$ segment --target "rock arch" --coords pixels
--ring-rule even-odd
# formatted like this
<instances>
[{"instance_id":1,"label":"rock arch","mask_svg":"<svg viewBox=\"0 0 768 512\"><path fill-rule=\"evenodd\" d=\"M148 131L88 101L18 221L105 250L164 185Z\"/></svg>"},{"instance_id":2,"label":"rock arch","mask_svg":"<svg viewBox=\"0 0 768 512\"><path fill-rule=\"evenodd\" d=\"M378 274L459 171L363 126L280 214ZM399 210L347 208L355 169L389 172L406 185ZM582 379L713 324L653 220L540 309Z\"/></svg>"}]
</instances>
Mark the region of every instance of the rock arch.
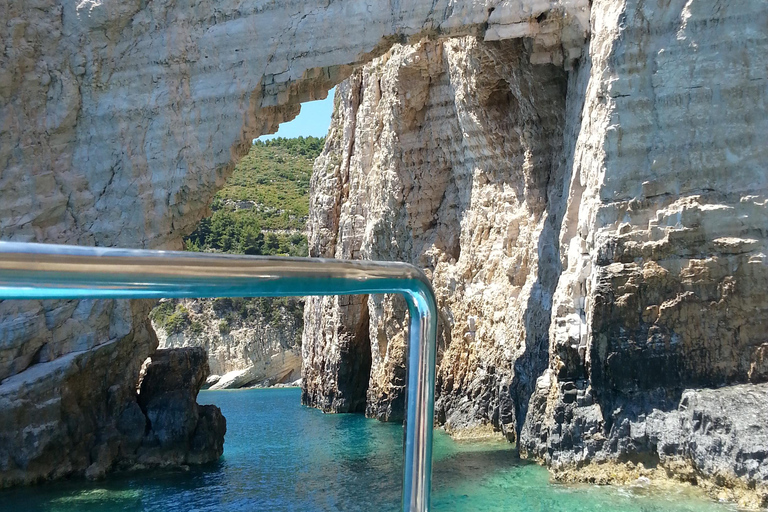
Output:
<instances>
[{"instance_id":1,"label":"rock arch","mask_svg":"<svg viewBox=\"0 0 768 512\"><path fill-rule=\"evenodd\" d=\"M5 50L0 67L0 239L89 245L176 249L206 211L208 202L254 137L275 131L279 123L296 117L301 101L320 98L361 64L386 51L394 42L417 38L472 34L489 39L531 37L541 58L567 64L580 53L587 30L588 0L509 3L498 0L460 4L447 0L405 3L311 0L238 2L153 0L65 2L46 0L34 4L14 0L4 5L0 42ZM5 406L0 431L0 486L79 473L98 462L100 472L121 462L120 445L134 434L128 418L136 409L135 385L140 364L158 344L146 318L149 301L87 301L14 303L0 301L0 332L5 333L0 358L0 391ZM35 403L47 404L39 414L26 414ZM32 437L21 435L31 429L39 433Z\"/></svg>"}]
</instances>

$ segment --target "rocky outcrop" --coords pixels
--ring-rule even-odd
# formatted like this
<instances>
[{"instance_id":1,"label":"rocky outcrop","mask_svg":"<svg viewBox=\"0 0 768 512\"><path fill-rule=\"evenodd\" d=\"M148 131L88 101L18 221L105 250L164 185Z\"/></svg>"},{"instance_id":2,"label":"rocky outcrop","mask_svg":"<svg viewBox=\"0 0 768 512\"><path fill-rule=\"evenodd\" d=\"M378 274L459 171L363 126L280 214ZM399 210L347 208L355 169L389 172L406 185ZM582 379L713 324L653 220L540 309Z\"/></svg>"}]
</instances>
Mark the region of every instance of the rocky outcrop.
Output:
<instances>
[{"instance_id":1,"label":"rocky outcrop","mask_svg":"<svg viewBox=\"0 0 768 512\"><path fill-rule=\"evenodd\" d=\"M137 396L134 379L139 370L138 365L120 370L114 361L133 361L145 347L128 341L121 343L110 341L98 350L76 352L52 362L38 364L28 371L3 381L6 392L2 401L3 413L0 418L0 467L3 471L2 487L16 484L39 482L73 474L100 479L108 470L207 462L217 458L222 454L225 420L216 406L198 406L195 401L197 393L208 374L205 352L200 349L161 351L154 354L141 387L141 393ZM144 329L150 328L147 320Z\"/></svg>"},{"instance_id":2,"label":"rocky outcrop","mask_svg":"<svg viewBox=\"0 0 768 512\"><path fill-rule=\"evenodd\" d=\"M766 456L760 451L721 449L716 441L701 444L696 452L673 448L658 439L688 439L698 425L674 419L692 396L699 410L712 410L740 395L727 410L745 419L765 406L765 396L731 384L764 382L763 357L768 306L767 292L768 152L754 137L765 131L765 50L768 40L759 28L768 20L768 8L759 2L740 2L723 5L702 1L673 4L666 8L649 10L644 3L628 1L618 4L597 2L587 66L591 69L560 243L564 271L555 294L550 342L550 368L537 384L536 413L528 416L520 449L557 467L620 459L637 460L647 456L665 463L673 456L702 473L719 480L724 462L751 487L765 487ZM719 464L706 463L699 449L720 460ZM657 433L661 415L665 417L663 435Z\"/></svg>"},{"instance_id":3,"label":"rocky outcrop","mask_svg":"<svg viewBox=\"0 0 768 512\"><path fill-rule=\"evenodd\" d=\"M178 349L160 350L154 353L141 383L138 404L147 419L147 431L137 457L137 463L144 465L163 465L197 464L218 459L223 453L224 435L226 431L226 421L218 407L211 405L200 406L196 402L197 395L209 374L206 351L199 347Z\"/></svg>"},{"instance_id":4,"label":"rocky outcrop","mask_svg":"<svg viewBox=\"0 0 768 512\"><path fill-rule=\"evenodd\" d=\"M98 468L107 465L126 451L130 453L136 450L144 434L145 420L136 402L136 384L140 366L154 347L156 340L146 317L150 310L143 301L85 301L60 303L46 316L39 304L7 301L0 304L4 310L28 311L14 318L22 325L31 319L40 323L35 332L45 329L47 316L55 323L57 313L74 319L64 325L76 327L61 342L74 343L77 350L49 359L44 349L31 360L35 363L24 371L6 378L0 385L0 487L61 477L70 474L82 474L96 462ZM82 325L75 320L88 321L94 308L102 319L104 314L99 308L105 306L117 308L112 316L113 322L103 326L103 331L83 332L78 338L74 335ZM112 335L95 350L92 345L99 335ZM18 336L3 336L3 342L24 340L20 331ZM137 418L132 432L125 422L132 417ZM54 339L54 333L43 331L46 339ZM144 321L134 323L130 320L144 315Z\"/></svg>"},{"instance_id":5,"label":"rocky outcrop","mask_svg":"<svg viewBox=\"0 0 768 512\"><path fill-rule=\"evenodd\" d=\"M538 60L528 41L495 43L469 38L399 46L356 73L338 89L337 110L324 154L316 164L311 203L310 250L313 256L407 260L425 268L435 287L441 312L437 420L450 429L496 429L517 441L522 455L542 461L559 474L609 464L634 464L717 485L739 485L753 493L747 504L764 502L768 461L762 444L768 425L756 411L765 409L765 326L768 322L768 154L759 134L766 133L766 62L768 9L763 2L652 2L603 0L591 3L591 41L571 71ZM390 297L311 300L306 307L304 402L330 410L366 409L369 416L399 420L402 410L404 305Z\"/></svg>"},{"instance_id":6,"label":"rocky outcrop","mask_svg":"<svg viewBox=\"0 0 768 512\"><path fill-rule=\"evenodd\" d=\"M743 384L714 389L688 390L683 392L677 409L669 411L656 409L640 420L629 424L619 442L624 450L630 446L645 457L602 458L593 460L588 464L559 464L553 467L554 478L561 481L586 481L602 484L612 483L633 484L643 480L651 482L673 478L704 488L720 500L736 501L745 508L765 507L768 503L765 460L768 449L766 436L768 388L765 384ZM581 418L590 416L583 411L578 411Z\"/></svg>"},{"instance_id":7,"label":"rocky outcrop","mask_svg":"<svg viewBox=\"0 0 768 512\"><path fill-rule=\"evenodd\" d=\"M212 389L223 389L293 383L301 377L301 363L300 347L303 325L303 299L237 299L222 298L218 299L187 299L164 301L151 316L154 328L158 334L160 348L201 347L207 352L211 374L206 385ZM164 316L158 313L165 310Z\"/></svg>"},{"instance_id":8,"label":"rocky outcrop","mask_svg":"<svg viewBox=\"0 0 768 512\"><path fill-rule=\"evenodd\" d=\"M531 36L538 60L568 64L578 57L587 28L587 0L452 2L402 2L298 0L247 4L231 1L179 3L174 0L65 2L45 0L33 3L12 0L2 5L0 88L0 239L88 245L176 249L205 213L208 203L255 136L275 131L279 123L297 116L300 102L321 97L361 64L386 51L395 41L422 35L476 34L491 41ZM117 301L49 301L0 304L0 484L79 473L131 402L140 365L157 347L146 317L150 303ZM346 20L344 34L334 29L341 20Z\"/></svg>"},{"instance_id":9,"label":"rocky outcrop","mask_svg":"<svg viewBox=\"0 0 768 512\"><path fill-rule=\"evenodd\" d=\"M544 297L553 293L559 264L555 254L547 255L546 267L540 269L539 247L557 243L548 216L548 183L563 183L552 176L562 172L558 167L565 113L566 75L561 67L550 64L532 65L530 46L522 41L487 43L473 37L398 47L358 72L338 89L337 108L323 154L316 162L311 191L309 234L310 256L410 261L426 269L435 289L441 310L440 341L442 360L439 376L438 417L451 428L478 426L491 422L514 438L516 412L508 394L514 378L513 364L526 352L539 360L526 363L546 367L546 350L537 350L545 341L549 310ZM305 402L335 411L355 410L347 404L366 398L368 415L384 419L401 419L403 410L405 302L396 297L342 298L308 299L303 346ZM354 365L364 365L366 356L371 358L370 376L359 377ZM538 325L538 340L529 339L531 323Z\"/></svg>"},{"instance_id":10,"label":"rocky outcrop","mask_svg":"<svg viewBox=\"0 0 768 512\"><path fill-rule=\"evenodd\" d=\"M646 434L656 445L659 456L673 463L680 460L691 461L699 476L712 477L721 484L742 485L758 485L768 481L768 466L763 463L768 455L768 437L765 432L768 421L768 384L745 384L716 389L688 390L683 393L677 409L665 415L657 411L648 417ZM642 437L642 430L638 430L636 437ZM762 501L768 498L763 489ZM657 423L658 419L668 424Z\"/></svg>"}]
</instances>

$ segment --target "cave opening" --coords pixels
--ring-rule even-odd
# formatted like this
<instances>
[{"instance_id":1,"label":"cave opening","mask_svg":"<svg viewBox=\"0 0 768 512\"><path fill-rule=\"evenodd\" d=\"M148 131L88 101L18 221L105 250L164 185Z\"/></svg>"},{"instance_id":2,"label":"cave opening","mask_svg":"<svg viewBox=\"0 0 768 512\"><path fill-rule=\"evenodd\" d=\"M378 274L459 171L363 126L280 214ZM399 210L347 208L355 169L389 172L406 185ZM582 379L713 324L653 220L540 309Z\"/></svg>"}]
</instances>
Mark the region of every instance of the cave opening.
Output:
<instances>
[{"instance_id":1,"label":"cave opening","mask_svg":"<svg viewBox=\"0 0 768 512\"><path fill-rule=\"evenodd\" d=\"M252 140L247 153L237 161L231 174L210 201L208 213L183 240L184 251L271 256L305 257L309 255L307 227L311 176L315 159L322 153L333 109L334 88L326 94L316 91L306 95L310 100L300 105L291 105L290 112L276 113L268 131L277 131ZM302 360L301 348L304 323L304 298L252 298L180 299L162 300L149 315L159 341L158 349L202 346L206 351L211 374L204 386L213 389L225 389L249 387L296 386L300 384ZM278 126L278 119L291 119Z\"/></svg>"},{"instance_id":2,"label":"cave opening","mask_svg":"<svg viewBox=\"0 0 768 512\"><path fill-rule=\"evenodd\" d=\"M372 363L372 353L370 341L369 324L368 296L352 297L355 302L359 301L361 311L353 330L347 338L348 342L341 347L339 363L338 380L339 391L345 404L341 406L339 412L366 413L369 404L368 395Z\"/></svg>"}]
</instances>

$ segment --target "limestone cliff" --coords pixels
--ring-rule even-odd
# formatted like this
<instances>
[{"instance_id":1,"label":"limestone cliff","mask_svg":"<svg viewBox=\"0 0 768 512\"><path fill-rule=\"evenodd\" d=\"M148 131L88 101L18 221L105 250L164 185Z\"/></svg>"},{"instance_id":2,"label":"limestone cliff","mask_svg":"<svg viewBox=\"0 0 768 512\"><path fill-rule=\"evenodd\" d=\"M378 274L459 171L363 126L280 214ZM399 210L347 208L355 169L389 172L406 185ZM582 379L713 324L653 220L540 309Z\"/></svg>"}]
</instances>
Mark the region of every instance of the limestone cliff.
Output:
<instances>
[{"instance_id":1,"label":"limestone cliff","mask_svg":"<svg viewBox=\"0 0 768 512\"><path fill-rule=\"evenodd\" d=\"M694 469L693 479L704 477L761 489L764 504L767 467L766 421L755 412L767 408L765 358L768 315L768 163L766 95L768 34L762 29L768 22L768 6L761 2L673 2L664 7L629 1L593 3L592 38L585 67L591 75L584 91L583 116L577 138L565 215L560 234L560 254L564 270L555 293L549 343L549 369L538 381L521 439L521 450L556 467L580 466L589 461L652 459L669 468L681 462Z\"/></svg>"},{"instance_id":2,"label":"limestone cliff","mask_svg":"<svg viewBox=\"0 0 768 512\"><path fill-rule=\"evenodd\" d=\"M492 426L518 441L521 452L561 471L595 462L641 461L690 470L688 476L764 489L766 470L765 419L754 411L766 410L768 202L766 72L768 6L761 0L509 0L388 2L356 1L217 2L12 0L1 4L0 112L0 239L177 249L252 138L297 115L299 101L323 96L331 86L351 76L341 90L334 134L315 174L312 254L405 259L423 266L433 279L442 310L438 418L451 428ZM134 417L139 366L158 344L146 317L151 304L143 301L0 302L0 485L81 473L132 459L113 447L137 438L143 426ZM331 410L363 410L381 419L397 419L402 411L403 304L389 297L327 299L307 307L304 400ZM379 55L374 66L356 70Z\"/></svg>"},{"instance_id":3,"label":"limestone cliff","mask_svg":"<svg viewBox=\"0 0 768 512\"><path fill-rule=\"evenodd\" d=\"M435 289L441 310L440 341L442 360L439 382L438 417L450 427L477 426L491 421L514 439L515 411L509 392L514 376L513 365L524 353L537 358L541 371L546 363L546 352L531 344L545 342L549 310L544 297L553 293L559 265L555 252L549 255L544 268L540 268L539 246L555 248L557 239L548 220L548 184L562 182L551 175L560 172L559 157L565 113L566 75L562 68L551 64L531 65L531 47L522 41L484 43L472 37L398 47L354 75L337 90L338 107L327 140L326 150L316 162L310 202L310 256L410 261L426 269ZM306 402L341 411L362 400L371 416L387 419L402 419L405 302L393 297L308 299L303 353ZM361 361L370 356L370 378L358 379L355 371L344 374L346 367ZM533 323L537 327L538 340L529 339ZM323 402L324 396L332 396L335 402Z\"/></svg>"},{"instance_id":4,"label":"limestone cliff","mask_svg":"<svg viewBox=\"0 0 768 512\"><path fill-rule=\"evenodd\" d=\"M303 323L303 299L222 299L173 300L162 302L151 316L154 328L158 335L160 348L201 347L207 352L211 373L207 385L213 389L237 388L246 386L283 384L292 383L300 378L301 364L300 348Z\"/></svg>"},{"instance_id":5,"label":"limestone cliff","mask_svg":"<svg viewBox=\"0 0 768 512\"><path fill-rule=\"evenodd\" d=\"M337 91L337 109L324 154L316 163L311 202L310 253L315 256L406 260L425 268L434 285L441 311L437 419L451 429L496 429L517 441L522 455L546 462L563 478L593 478L603 463L640 463L688 480L753 490L744 504L765 504L768 472L768 424L761 412L768 406L765 327L768 323L768 173L766 61L768 9L764 2L652 2L599 0L591 4L591 39L582 60L570 70L538 60L529 40L489 42L470 37L397 47L354 74ZM304 344L304 401L328 410L362 410L379 419L402 418L404 304L390 297L310 299L306 307Z\"/></svg>"},{"instance_id":6,"label":"limestone cliff","mask_svg":"<svg viewBox=\"0 0 768 512\"><path fill-rule=\"evenodd\" d=\"M275 131L279 123L297 116L300 102L323 96L361 64L386 51L395 41L422 34L447 35L476 34L490 40L533 37L539 59L568 64L578 57L587 30L588 0L489 0L465 2L450 0L407 2L293 0L282 2L197 1L115 1L9 0L1 3L0 63L0 239L88 245L176 249L206 212L207 205L253 137ZM139 367L158 344L146 319L152 303L137 301L0 302L0 484L81 473L93 463L122 414L133 407ZM342 21L346 31L335 30Z\"/></svg>"}]
</instances>

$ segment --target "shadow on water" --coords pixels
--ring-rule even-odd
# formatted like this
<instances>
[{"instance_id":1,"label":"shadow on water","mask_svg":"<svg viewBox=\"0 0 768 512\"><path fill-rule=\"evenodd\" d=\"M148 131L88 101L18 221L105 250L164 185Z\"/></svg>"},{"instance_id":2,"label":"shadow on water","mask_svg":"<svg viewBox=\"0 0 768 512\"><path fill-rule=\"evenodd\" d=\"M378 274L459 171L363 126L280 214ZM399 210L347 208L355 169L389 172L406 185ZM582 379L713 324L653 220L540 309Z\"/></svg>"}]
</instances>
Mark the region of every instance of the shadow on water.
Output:
<instances>
[{"instance_id":1,"label":"shadow on water","mask_svg":"<svg viewBox=\"0 0 768 512\"><path fill-rule=\"evenodd\" d=\"M375 421L353 414L329 415L299 405L300 389L201 392L199 402L219 404L229 421L224 456L215 463L183 470L143 471L114 475L102 482L74 480L0 492L0 511L63 512L257 511L397 511L400 505L403 431L400 425ZM550 485L547 470L516 457L513 446L502 441L477 443L456 442L439 430L435 438L433 511L442 512L502 511L507 512L668 512L722 512L728 508L686 494L660 495L643 490Z\"/></svg>"}]
</instances>

